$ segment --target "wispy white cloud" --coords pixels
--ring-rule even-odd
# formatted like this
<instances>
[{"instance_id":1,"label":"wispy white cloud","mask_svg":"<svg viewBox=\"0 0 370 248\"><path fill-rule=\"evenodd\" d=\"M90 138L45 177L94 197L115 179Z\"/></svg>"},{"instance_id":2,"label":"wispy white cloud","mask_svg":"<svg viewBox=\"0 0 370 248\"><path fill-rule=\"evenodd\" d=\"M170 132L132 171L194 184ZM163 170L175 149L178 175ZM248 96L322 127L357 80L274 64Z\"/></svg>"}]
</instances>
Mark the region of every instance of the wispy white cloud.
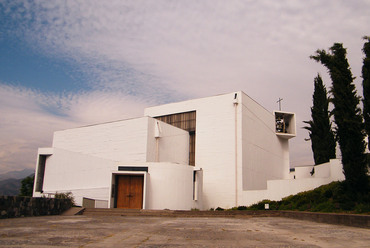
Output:
<instances>
[{"instance_id":1,"label":"wispy white cloud","mask_svg":"<svg viewBox=\"0 0 370 248\"><path fill-rule=\"evenodd\" d=\"M96 123L111 121L139 116L141 116L146 103L134 99L118 92L100 91L87 92L76 94L66 94L44 93L22 87L18 87L0 84L0 138L0 172L14 170L22 169L23 167L34 168L36 159L37 147L47 147L51 145L53 132L58 130Z\"/></svg>"},{"instance_id":2,"label":"wispy white cloud","mask_svg":"<svg viewBox=\"0 0 370 248\"><path fill-rule=\"evenodd\" d=\"M369 5L366 1L350 4L345 1L312 1L308 2L298 1L227 1L189 1L135 1L131 2L115 1L107 2L97 1L67 1L63 2L45 1L37 1L25 8L31 22L25 34L44 48L45 52L75 60L82 69L93 76L90 83L95 87L119 87L125 89L128 95L135 91L147 98L157 99L168 93L175 94L179 97L206 95L238 89L246 89L257 95L255 84L279 90L274 81L282 82L285 73L297 78L303 73L292 69L292 65L303 65L310 72L315 67L308 57L316 48L329 46L335 41L343 41L350 47L361 42L361 37L367 28L359 29L359 22L369 20L366 10Z\"/></svg>"},{"instance_id":3,"label":"wispy white cloud","mask_svg":"<svg viewBox=\"0 0 370 248\"><path fill-rule=\"evenodd\" d=\"M53 128L62 128L68 126L68 121L46 113L39 104L40 100L47 98L38 92L22 88L0 85L0 136L2 137L0 140L0 171L6 171L28 167L30 168L34 167L36 151L38 146L43 145L43 146L50 145L51 141Z\"/></svg>"},{"instance_id":4,"label":"wispy white cloud","mask_svg":"<svg viewBox=\"0 0 370 248\"><path fill-rule=\"evenodd\" d=\"M226 1L211 0L207 1L103 1L95 0L83 1L12 1L6 2L8 16L17 28L12 31L46 56L62 58L72 63L87 76L90 91L50 95L22 88L0 88L4 92L18 96L1 101L9 105L6 109L2 108L3 113L12 117L13 122L22 122L20 116L25 115L28 123L36 123L25 128L30 132L35 128L43 133L33 118L49 120L51 126L43 130L57 129L82 123L100 122L135 115L143 106L240 90L244 91L271 111L277 107L276 101L278 97L284 98L283 109L297 113L298 137L291 142L292 161L296 164L312 162L309 142L302 141L308 134L300 128L303 120L309 120L314 77L320 71L326 83L330 82L323 67L308 58L317 48L327 48L335 42L343 42L348 49L348 57L355 75L360 79L362 36L368 33L370 1L318 1L275 1L271 0L253 1L236 0ZM10 132L17 132L15 127L8 127ZM44 142L51 140L49 133ZM356 81L360 93L361 83ZM13 115L7 111L18 113ZM9 122L1 124L6 126Z\"/></svg>"}]
</instances>

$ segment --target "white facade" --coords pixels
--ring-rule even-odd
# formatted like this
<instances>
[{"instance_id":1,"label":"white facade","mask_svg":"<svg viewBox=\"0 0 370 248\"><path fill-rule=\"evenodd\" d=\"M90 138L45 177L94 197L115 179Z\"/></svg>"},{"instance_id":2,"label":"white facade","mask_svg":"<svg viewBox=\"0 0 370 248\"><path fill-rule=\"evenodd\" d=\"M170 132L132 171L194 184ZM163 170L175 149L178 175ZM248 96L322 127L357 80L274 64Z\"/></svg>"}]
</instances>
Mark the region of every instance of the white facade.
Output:
<instances>
[{"instance_id":1,"label":"white facade","mask_svg":"<svg viewBox=\"0 0 370 248\"><path fill-rule=\"evenodd\" d=\"M228 208L244 204L241 200L244 191L267 189L267 180L280 179L287 179L289 175L289 153L288 138L295 137L295 119L291 120L292 134L284 133L287 137L281 137L276 133L275 116L242 92L234 93L199 99L153 107L145 109L144 115L156 117L165 115L169 113L176 113L196 111L196 143L195 164L203 169L204 174L203 183L203 204L208 207L215 207L220 206Z\"/></svg>"},{"instance_id":2,"label":"white facade","mask_svg":"<svg viewBox=\"0 0 370 248\"><path fill-rule=\"evenodd\" d=\"M317 173L306 179L308 169L297 168L295 176L289 173L289 139L296 136L295 114L286 112L269 112L241 91L233 93L153 107L145 109L145 117L78 128L55 132L52 148L40 149L36 169L36 179L34 195L51 194L58 192L72 192L78 204L82 204L84 198L94 199L102 206L114 208L120 206L122 192L127 189L117 181L134 180L130 175L137 176L142 182L142 209L206 209L218 207L229 208L236 206L252 204L263 199L275 200L300 190L307 190L329 182L336 178L341 179L342 173L331 166L316 167ZM196 111L195 148L195 166L189 166L189 132L155 119L159 117ZM130 192L127 197L132 197Z\"/></svg>"},{"instance_id":3,"label":"white facade","mask_svg":"<svg viewBox=\"0 0 370 248\"><path fill-rule=\"evenodd\" d=\"M175 209L182 209L199 208L199 201L193 201L193 174L198 168L188 166L188 146L189 134L185 131L149 117L140 118L95 125L55 132L53 142L53 148L40 148L36 169L36 177L34 191L34 196L49 195L54 195L55 193L72 192L78 205L82 205L83 198L93 199L100 202L100 206L114 206L111 198L112 186L115 182L113 175L143 175L145 179L144 187L147 194L143 198L143 209L163 209L163 193L174 198L173 190L177 189L183 199L172 203L168 206ZM148 171L118 171L119 167L146 167ZM43 176L42 189L38 189L39 185L38 180ZM41 157L47 158L44 164L40 166ZM180 183L185 179L191 183L188 184ZM167 178L158 184L158 178ZM43 170L45 175L40 174L39 170ZM202 177L199 171L197 177ZM157 189L153 194L153 189Z\"/></svg>"}]
</instances>

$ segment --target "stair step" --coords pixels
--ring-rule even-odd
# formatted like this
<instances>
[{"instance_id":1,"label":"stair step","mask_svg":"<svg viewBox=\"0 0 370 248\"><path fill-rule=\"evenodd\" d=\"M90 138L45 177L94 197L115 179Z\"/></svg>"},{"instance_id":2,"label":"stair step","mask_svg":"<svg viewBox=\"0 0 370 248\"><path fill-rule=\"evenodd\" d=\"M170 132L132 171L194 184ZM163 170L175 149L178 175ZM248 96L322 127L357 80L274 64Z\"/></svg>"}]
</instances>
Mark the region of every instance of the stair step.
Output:
<instances>
[{"instance_id":1,"label":"stair step","mask_svg":"<svg viewBox=\"0 0 370 248\"><path fill-rule=\"evenodd\" d=\"M115 208L113 209L91 208L86 208L83 213L83 215L92 216L133 216L168 217L238 217L250 217L257 216L261 217L268 216L277 216L280 214L276 211L269 210L267 211L237 211L239 210L231 211L196 211L174 210L153 210L131 209L119 209Z\"/></svg>"}]
</instances>

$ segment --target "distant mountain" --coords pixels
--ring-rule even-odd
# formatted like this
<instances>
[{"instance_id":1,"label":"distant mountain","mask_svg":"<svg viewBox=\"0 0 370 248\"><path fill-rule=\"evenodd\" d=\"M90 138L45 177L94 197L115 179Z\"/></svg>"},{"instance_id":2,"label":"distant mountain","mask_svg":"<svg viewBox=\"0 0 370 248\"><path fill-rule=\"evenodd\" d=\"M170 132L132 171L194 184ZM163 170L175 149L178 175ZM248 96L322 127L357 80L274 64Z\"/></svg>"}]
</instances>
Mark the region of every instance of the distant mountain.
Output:
<instances>
[{"instance_id":1,"label":"distant mountain","mask_svg":"<svg viewBox=\"0 0 370 248\"><path fill-rule=\"evenodd\" d=\"M34 169L29 169L28 168L18 171L12 171L2 174L0 174L0 181L7 179L22 179L34 173Z\"/></svg>"},{"instance_id":2,"label":"distant mountain","mask_svg":"<svg viewBox=\"0 0 370 248\"><path fill-rule=\"evenodd\" d=\"M23 169L25 170L16 171L12 171L2 174L0 174L0 195L6 195L11 196L18 195L21 185L21 181L25 178L29 176L34 174L34 170L32 169Z\"/></svg>"},{"instance_id":3,"label":"distant mountain","mask_svg":"<svg viewBox=\"0 0 370 248\"><path fill-rule=\"evenodd\" d=\"M20 186L21 188L21 183L22 179L17 179L11 178L9 179L1 180L0 183L0 195L14 196L19 194Z\"/></svg>"}]
</instances>

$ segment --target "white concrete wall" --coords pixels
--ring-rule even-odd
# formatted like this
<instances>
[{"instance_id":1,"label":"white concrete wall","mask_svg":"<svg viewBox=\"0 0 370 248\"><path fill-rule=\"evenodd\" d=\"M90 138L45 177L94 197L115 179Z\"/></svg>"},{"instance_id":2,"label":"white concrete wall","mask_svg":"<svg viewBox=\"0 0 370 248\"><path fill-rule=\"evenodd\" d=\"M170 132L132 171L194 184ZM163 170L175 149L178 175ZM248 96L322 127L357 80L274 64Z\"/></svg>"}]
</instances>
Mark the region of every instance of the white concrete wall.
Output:
<instances>
[{"instance_id":1,"label":"white concrete wall","mask_svg":"<svg viewBox=\"0 0 370 248\"><path fill-rule=\"evenodd\" d=\"M315 168L313 176L316 178L320 178L329 177L331 176L331 165L329 161L328 163L317 165L313 167Z\"/></svg>"},{"instance_id":2,"label":"white concrete wall","mask_svg":"<svg viewBox=\"0 0 370 248\"><path fill-rule=\"evenodd\" d=\"M203 197L204 209L218 206L228 208L243 204L243 190L267 189L267 180L289 178L289 151L288 140L277 138L275 130L275 118L273 114L265 109L241 91L234 93L170 104L145 109L145 115L153 117L196 110L196 145L195 164L203 169ZM237 93L237 101L233 100Z\"/></svg>"},{"instance_id":3,"label":"white concrete wall","mask_svg":"<svg viewBox=\"0 0 370 248\"><path fill-rule=\"evenodd\" d=\"M82 205L82 197L103 200L109 200L109 191L111 171L118 168L117 165L118 163L111 160L103 159L79 153L68 151L62 149L54 148L52 156L49 156L46 162L43 187L43 191L45 195L57 193L72 192L77 205ZM34 196L40 196L40 193L34 193Z\"/></svg>"},{"instance_id":4,"label":"white concrete wall","mask_svg":"<svg viewBox=\"0 0 370 248\"><path fill-rule=\"evenodd\" d=\"M300 167L295 167L295 173L291 173L297 177L295 179L277 180L271 180L267 181L267 190L254 190L244 191L242 197L243 205L247 206L258 202L265 199L274 200L280 200L285 197L296 194L300 192L311 190L322 185L327 184L334 181L341 181L345 179L342 171L342 167L340 159L331 159L330 162L315 166L315 173L312 177L310 173L313 167L314 166Z\"/></svg>"},{"instance_id":5,"label":"white concrete wall","mask_svg":"<svg viewBox=\"0 0 370 248\"><path fill-rule=\"evenodd\" d=\"M343 167L340 159L332 159L327 163L326 163L318 165L315 166L315 172L313 176L316 178L320 178L329 177L334 181L341 180L345 180L345 177L343 173Z\"/></svg>"},{"instance_id":6,"label":"white concrete wall","mask_svg":"<svg viewBox=\"0 0 370 248\"><path fill-rule=\"evenodd\" d=\"M314 166L306 166L302 167L295 167L295 170L293 175L295 175L295 179L311 178L314 176L311 176L311 172L314 167ZM315 167L315 171L316 171L316 167Z\"/></svg>"},{"instance_id":7,"label":"white concrete wall","mask_svg":"<svg viewBox=\"0 0 370 248\"><path fill-rule=\"evenodd\" d=\"M242 106L243 134L242 138L243 144L243 176L242 180L243 184L243 190L250 190L267 189L267 180L280 179L288 178L289 172L289 151L288 140L279 138L276 134L275 127L275 116L243 93Z\"/></svg>"},{"instance_id":8,"label":"white concrete wall","mask_svg":"<svg viewBox=\"0 0 370 248\"><path fill-rule=\"evenodd\" d=\"M290 173L292 178L300 179L307 178L331 178L332 181L343 180L345 179L343 172L343 167L341 163L340 159L331 159L329 162L314 166L295 167L295 171ZM313 175L311 175L311 172L314 167L315 170Z\"/></svg>"},{"instance_id":9,"label":"white concrete wall","mask_svg":"<svg viewBox=\"0 0 370 248\"><path fill-rule=\"evenodd\" d=\"M153 164L149 164L148 177L147 197L146 202L148 209L155 209L159 210L163 209L180 210L189 210L194 207L195 203L193 200L193 171L194 167L190 166L168 163L157 163Z\"/></svg>"},{"instance_id":10,"label":"white concrete wall","mask_svg":"<svg viewBox=\"0 0 370 248\"><path fill-rule=\"evenodd\" d=\"M192 166L170 163L161 163L125 164L120 164L120 166L137 167L135 166L144 167L148 167L148 172L138 171L127 171L121 170L112 171L112 187L115 183L114 181L116 175L144 175L144 191L143 208L148 209L161 210L165 209L178 210L189 210L192 208L196 208L200 209L202 205L201 198L193 201L193 173L195 168ZM200 173L198 180L198 191L202 186L201 184L202 180L202 174ZM114 208L114 198L110 198L110 207Z\"/></svg>"},{"instance_id":11,"label":"white concrete wall","mask_svg":"<svg viewBox=\"0 0 370 248\"><path fill-rule=\"evenodd\" d=\"M233 102L235 93L227 94L175 103L158 106L145 109L145 115L153 117L177 113L192 111L196 110L196 140L195 165L203 169L203 203L205 209L216 206L231 207L235 205L235 110ZM240 168L241 172L241 155L238 159ZM241 144L241 138L237 143ZM240 95L241 91L236 93ZM238 114L241 112L238 108Z\"/></svg>"},{"instance_id":12,"label":"white concrete wall","mask_svg":"<svg viewBox=\"0 0 370 248\"><path fill-rule=\"evenodd\" d=\"M40 195L52 196L56 193L72 192L77 205L82 205L82 197L94 199L104 203L99 205L99 207L108 206L108 202L112 201L111 196L112 173L125 174L128 172L118 171L118 167L122 165L117 162L74 152L67 151L62 149L54 148L53 153L46 162L44 179L43 194L34 191L34 196L42 196ZM146 184L145 209L171 209L188 210L201 207L201 198L196 201L193 200L193 172L195 168L191 166L172 163L142 163L138 164L129 164L129 166L147 166L148 170ZM202 187L201 183L202 179L200 173L198 189ZM131 174L144 172L129 172Z\"/></svg>"},{"instance_id":13,"label":"white concrete wall","mask_svg":"<svg viewBox=\"0 0 370 248\"><path fill-rule=\"evenodd\" d=\"M265 199L272 200L279 200L290 195L296 194L300 192L311 190L322 185L332 182L331 178L306 178L302 179L295 179L275 180L267 181L267 190L252 190L244 191L242 198L243 205L248 206L256 203Z\"/></svg>"},{"instance_id":14,"label":"white concrete wall","mask_svg":"<svg viewBox=\"0 0 370 248\"><path fill-rule=\"evenodd\" d=\"M145 117L139 118L82 127L54 132L53 147L90 155L97 157L116 161L133 163L138 162L146 162L147 150L148 122L148 118Z\"/></svg>"},{"instance_id":15,"label":"white concrete wall","mask_svg":"<svg viewBox=\"0 0 370 248\"><path fill-rule=\"evenodd\" d=\"M147 108L144 114L153 117L196 110L196 147L195 164L203 169L203 188L204 196L203 201L205 209L219 206L228 208L242 204L243 190L258 189L267 189L267 180L289 178L289 148L287 140L277 138L275 130L275 116L265 109L242 92L236 92L228 94ZM237 105L234 98L237 93Z\"/></svg>"},{"instance_id":16,"label":"white concrete wall","mask_svg":"<svg viewBox=\"0 0 370 248\"><path fill-rule=\"evenodd\" d=\"M189 133L181 129L168 124L161 121L156 120L152 118L148 118L148 127L147 150L147 162L170 162L182 164L189 164ZM160 131L158 141L156 141L155 134L155 130L158 124ZM157 146L156 142L158 142L158 151ZM158 161L156 161L157 155L158 157Z\"/></svg>"},{"instance_id":17,"label":"white concrete wall","mask_svg":"<svg viewBox=\"0 0 370 248\"><path fill-rule=\"evenodd\" d=\"M296 194L300 192L311 190L322 185L330 183L332 180L329 178L303 178L305 179L281 180L274 180L268 181L268 199L273 200L281 200L282 198L287 196Z\"/></svg>"},{"instance_id":18,"label":"white concrete wall","mask_svg":"<svg viewBox=\"0 0 370 248\"><path fill-rule=\"evenodd\" d=\"M340 181L345 180L345 176L343 172L343 166L340 159L331 159L330 162L330 177L331 177L333 181Z\"/></svg>"},{"instance_id":19,"label":"white concrete wall","mask_svg":"<svg viewBox=\"0 0 370 248\"><path fill-rule=\"evenodd\" d=\"M94 156L101 158L108 159L125 163L129 162L132 163L156 162L156 155L157 151L155 133L156 122L160 123L161 130L158 149L159 162L171 162L184 164L188 164L188 143L189 135L186 131L148 117L132 119L77 128L54 132L53 147L59 148L71 151Z\"/></svg>"},{"instance_id":20,"label":"white concrete wall","mask_svg":"<svg viewBox=\"0 0 370 248\"><path fill-rule=\"evenodd\" d=\"M85 197L103 201L108 201L110 197L110 186L112 174L111 171L118 169L118 164L127 161L131 163L144 163L148 160L153 162L156 158L157 148L155 134L155 126L158 121L161 129L158 141L158 157L159 161L188 164L189 140L189 136L188 132L148 117L133 119L59 131L54 134L53 148L45 148L39 150L39 154L49 155L46 161L43 188L44 194L52 196L57 192L61 193L66 192L72 192L78 205L82 205L82 198ZM34 192L35 197L43 195L38 192ZM193 202L191 200L186 207L192 206ZM37 159L36 170L37 176L38 161ZM172 189L177 188L171 184ZM192 166L187 170L193 170ZM177 178L176 181L182 181ZM165 178L160 176L162 180Z\"/></svg>"}]
</instances>

